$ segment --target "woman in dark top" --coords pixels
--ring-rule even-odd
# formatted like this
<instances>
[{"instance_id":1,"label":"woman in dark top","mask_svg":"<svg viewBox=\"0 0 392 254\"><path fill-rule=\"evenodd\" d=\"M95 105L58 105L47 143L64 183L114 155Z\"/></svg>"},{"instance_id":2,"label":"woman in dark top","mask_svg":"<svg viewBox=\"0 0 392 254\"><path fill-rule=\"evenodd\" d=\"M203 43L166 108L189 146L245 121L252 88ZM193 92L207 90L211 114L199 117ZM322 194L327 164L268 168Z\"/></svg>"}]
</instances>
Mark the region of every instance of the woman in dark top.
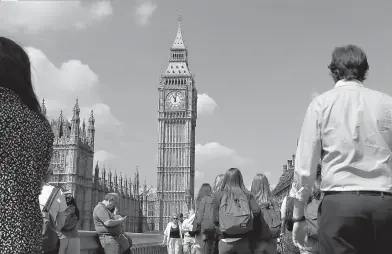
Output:
<instances>
[{"instance_id":1,"label":"woman in dark top","mask_svg":"<svg viewBox=\"0 0 392 254\"><path fill-rule=\"evenodd\" d=\"M45 175L48 170L52 154L54 136L48 121L41 112L41 108L33 89L31 77L31 68L29 59L25 51L13 41L0 36L0 171L0 230L1 234L0 247L1 253L41 253L42 246L42 229L43 221L38 198L41 192Z\"/></svg>"},{"instance_id":2,"label":"woman in dark top","mask_svg":"<svg viewBox=\"0 0 392 254\"><path fill-rule=\"evenodd\" d=\"M60 246L58 254L80 254L80 241L78 229L79 229L80 215L78 207L75 199L70 191L68 191L63 193L66 201L67 207L65 211L66 216L64 225L59 234L60 242Z\"/></svg>"},{"instance_id":3,"label":"woman in dark top","mask_svg":"<svg viewBox=\"0 0 392 254\"><path fill-rule=\"evenodd\" d=\"M168 223L166 228L164 232L164 235L163 244L167 246L167 248L168 254L181 254L182 252L182 230L179 224L178 217L177 215L173 215L172 219L173 220Z\"/></svg>"},{"instance_id":4,"label":"woman in dark top","mask_svg":"<svg viewBox=\"0 0 392 254\"><path fill-rule=\"evenodd\" d=\"M234 200L247 199L251 213L253 213L254 218L260 218L261 210L254 197L246 188L244 184L242 175L239 169L235 168L230 168L226 173L223 182L223 186L222 191L215 194L215 199L213 213L213 219L216 226L220 226L219 223L219 212L222 198L226 197L233 198ZM249 237L251 232L241 234L229 235L223 231L221 235L222 238L219 243L219 253L222 254L231 253L246 254L251 253ZM247 222L253 225L253 221Z\"/></svg>"},{"instance_id":5,"label":"woman in dark top","mask_svg":"<svg viewBox=\"0 0 392 254\"><path fill-rule=\"evenodd\" d=\"M196 223L200 231L196 236L196 247L199 253L206 254L211 254L212 252L213 243L215 238L215 226L213 222L213 210L212 212L213 206L214 198L210 184L204 183L201 187L198 194L196 201L196 206L197 210L196 215Z\"/></svg>"}]
</instances>

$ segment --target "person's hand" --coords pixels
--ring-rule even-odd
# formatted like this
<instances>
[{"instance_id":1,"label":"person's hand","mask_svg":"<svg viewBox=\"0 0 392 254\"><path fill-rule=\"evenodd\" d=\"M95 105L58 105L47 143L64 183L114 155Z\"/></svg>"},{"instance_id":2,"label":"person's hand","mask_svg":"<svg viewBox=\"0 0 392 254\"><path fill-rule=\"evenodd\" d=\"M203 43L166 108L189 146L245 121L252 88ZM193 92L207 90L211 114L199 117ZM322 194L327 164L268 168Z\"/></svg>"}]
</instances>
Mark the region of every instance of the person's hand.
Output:
<instances>
[{"instance_id":1,"label":"person's hand","mask_svg":"<svg viewBox=\"0 0 392 254\"><path fill-rule=\"evenodd\" d=\"M127 217L121 217L117 219L120 220L118 221L124 222Z\"/></svg>"},{"instance_id":2,"label":"person's hand","mask_svg":"<svg viewBox=\"0 0 392 254\"><path fill-rule=\"evenodd\" d=\"M292 238L294 245L298 247L300 249L304 246L305 238L307 238L307 226L306 221L302 221L300 222L295 222L293 226L292 234Z\"/></svg>"}]
</instances>

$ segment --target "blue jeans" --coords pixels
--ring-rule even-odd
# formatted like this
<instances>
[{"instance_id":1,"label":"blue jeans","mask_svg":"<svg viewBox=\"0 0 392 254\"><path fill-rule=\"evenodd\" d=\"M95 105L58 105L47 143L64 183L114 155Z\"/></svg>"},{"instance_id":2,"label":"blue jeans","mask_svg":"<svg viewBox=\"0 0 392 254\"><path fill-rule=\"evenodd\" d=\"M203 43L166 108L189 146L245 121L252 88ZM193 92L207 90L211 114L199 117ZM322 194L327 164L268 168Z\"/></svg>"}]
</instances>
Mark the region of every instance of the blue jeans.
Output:
<instances>
[{"instance_id":1,"label":"blue jeans","mask_svg":"<svg viewBox=\"0 0 392 254\"><path fill-rule=\"evenodd\" d=\"M107 235L100 235L99 238L100 242L105 254L122 254L120 245L115 239L115 237Z\"/></svg>"}]
</instances>

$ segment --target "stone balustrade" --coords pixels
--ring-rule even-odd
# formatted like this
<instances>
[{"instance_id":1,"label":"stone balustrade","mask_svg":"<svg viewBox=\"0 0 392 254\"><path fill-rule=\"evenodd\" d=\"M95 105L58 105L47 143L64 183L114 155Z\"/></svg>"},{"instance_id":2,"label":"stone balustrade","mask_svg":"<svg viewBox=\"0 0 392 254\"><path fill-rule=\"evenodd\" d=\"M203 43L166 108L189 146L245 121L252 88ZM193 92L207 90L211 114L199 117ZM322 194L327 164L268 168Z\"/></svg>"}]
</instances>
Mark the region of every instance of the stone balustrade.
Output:
<instances>
[{"instance_id":1,"label":"stone balustrade","mask_svg":"<svg viewBox=\"0 0 392 254\"><path fill-rule=\"evenodd\" d=\"M131 254L167 254L167 248L161 245L163 239L163 234L155 234L133 233L125 233L132 239L133 243L131 250ZM97 233L94 231L79 231L80 234L81 254L102 254L104 253L99 241Z\"/></svg>"}]
</instances>

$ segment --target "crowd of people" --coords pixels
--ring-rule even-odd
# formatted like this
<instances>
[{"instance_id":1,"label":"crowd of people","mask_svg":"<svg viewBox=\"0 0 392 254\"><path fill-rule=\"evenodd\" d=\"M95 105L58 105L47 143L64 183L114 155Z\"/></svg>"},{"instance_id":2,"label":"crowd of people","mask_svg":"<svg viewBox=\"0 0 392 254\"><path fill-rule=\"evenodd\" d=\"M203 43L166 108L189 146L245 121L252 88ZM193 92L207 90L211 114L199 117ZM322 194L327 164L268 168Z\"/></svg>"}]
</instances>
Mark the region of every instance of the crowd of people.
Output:
<instances>
[{"instance_id":1,"label":"crowd of people","mask_svg":"<svg viewBox=\"0 0 392 254\"><path fill-rule=\"evenodd\" d=\"M308 201L306 219L309 224L309 233L305 239L306 245L300 250L294 245L291 234L293 227L293 204L291 196L284 198L281 208L272 194L268 178L263 174L258 174L253 178L250 191L245 187L241 171L236 168L231 168L224 174L220 174L216 177L212 188L209 183L205 183L201 186L195 202L196 212L192 206L185 221L182 213L173 215L165 230L163 243L167 248L169 254L206 254L251 253L270 254L319 253L317 235L317 212L321 197L319 185L321 181L321 165L318 165L318 178L312 190L312 194Z\"/></svg>"},{"instance_id":2,"label":"crowd of people","mask_svg":"<svg viewBox=\"0 0 392 254\"><path fill-rule=\"evenodd\" d=\"M185 220L181 214L175 215L167 226L163 243L167 245L169 254L188 253L317 253L325 254L362 253L389 253L389 240L392 230L392 97L364 86L369 67L366 55L362 49L352 44L334 49L329 69L336 87L314 98L306 113L297 148L293 182L290 193L283 201L280 210L271 194L268 181L265 175L259 174L253 179L251 190L246 189L240 169L231 168L223 175L218 175L212 188L207 182L201 186L196 200L195 210L191 209ZM80 242L78 234L79 212L73 194L46 183L52 172L49 166L53 150L53 134L48 121L42 112L32 85L30 60L22 47L8 38L0 37L0 241L0 253L80 253ZM124 233L123 222L127 219L116 212L118 198L115 193L109 193L93 210L94 223L102 246L106 253L127 253L132 242Z\"/></svg>"}]
</instances>

